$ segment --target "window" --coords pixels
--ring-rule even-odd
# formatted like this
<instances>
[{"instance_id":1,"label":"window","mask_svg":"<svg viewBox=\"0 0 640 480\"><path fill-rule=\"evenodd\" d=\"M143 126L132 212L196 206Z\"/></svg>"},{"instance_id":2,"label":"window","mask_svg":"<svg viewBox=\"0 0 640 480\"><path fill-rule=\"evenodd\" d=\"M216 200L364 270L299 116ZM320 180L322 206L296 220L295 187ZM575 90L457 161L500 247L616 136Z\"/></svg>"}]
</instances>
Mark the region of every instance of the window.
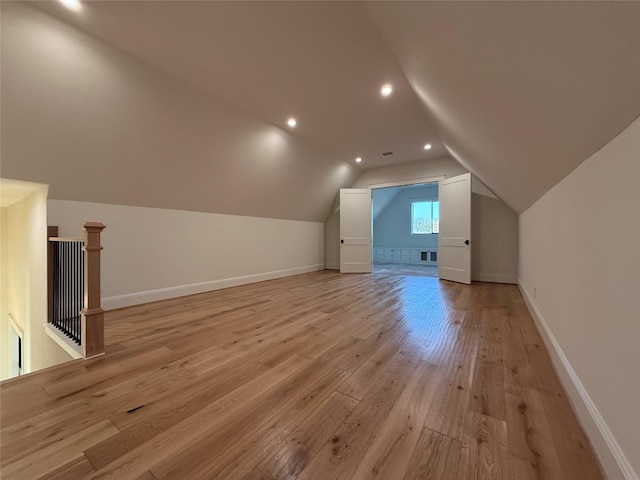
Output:
<instances>
[{"instance_id":1,"label":"window","mask_svg":"<svg viewBox=\"0 0 640 480\"><path fill-rule=\"evenodd\" d=\"M414 201L411 205L411 234L435 234L439 233L439 201Z\"/></svg>"}]
</instances>

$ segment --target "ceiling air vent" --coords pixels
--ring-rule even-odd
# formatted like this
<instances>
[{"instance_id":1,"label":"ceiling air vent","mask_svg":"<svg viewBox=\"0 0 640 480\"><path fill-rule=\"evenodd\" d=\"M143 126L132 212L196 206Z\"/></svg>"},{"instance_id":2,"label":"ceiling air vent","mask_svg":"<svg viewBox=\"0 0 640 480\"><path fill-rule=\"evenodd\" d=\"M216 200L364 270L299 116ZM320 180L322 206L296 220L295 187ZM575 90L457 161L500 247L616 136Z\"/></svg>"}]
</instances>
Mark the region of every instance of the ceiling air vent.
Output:
<instances>
[{"instance_id":1,"label":"ceiling air vent","mask_svg":"<svg viewBox=\"0 0 640 480\"><path fill-rule=\"evenodd\" d=\"M383 151L382 156L389 156L394 154L394 153L390 151L388 152L384 152Z\"/></svg>"}]
</instances>

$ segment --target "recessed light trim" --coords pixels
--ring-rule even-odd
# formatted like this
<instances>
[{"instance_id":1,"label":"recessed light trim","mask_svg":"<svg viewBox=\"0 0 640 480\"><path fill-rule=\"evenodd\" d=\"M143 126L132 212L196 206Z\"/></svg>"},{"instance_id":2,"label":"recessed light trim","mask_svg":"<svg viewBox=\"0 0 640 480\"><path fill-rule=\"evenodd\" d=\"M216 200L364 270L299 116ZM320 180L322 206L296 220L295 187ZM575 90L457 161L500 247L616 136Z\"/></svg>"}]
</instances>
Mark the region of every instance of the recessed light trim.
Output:
<instances>
[{"instance_id":1,"label":"recessed light trim","mask_svg":"<svg viewBox=\"0 0 640 480\"><path fill-rule=\"evenodd\" d=\"M61 3L66 7L71 10L76 11L76 12L81 10L82 6L79 0L60 0Z\"/></svg>"},{"instance_id":2,"label":"recessed light trim","mask_svg":"<svg viewBox=\"0 0 640 480\"><path fill-rule=\"evenodd\" d=\"M433 146L429 143L428 143L424 145L424 149L426 150L430 150L432 147Z\"/></svg>"},{"instance_id":3,"label":"recessed light trim","mask_svg":"<svg viewBox=\"0 0 640 480\"><path fill-rule=\"evenodd\" d=\"M363 159L360 157L356 157L355 160L356 163L361 163Z\"/></svg>"},{"instance_id":4,"label":"recessed light trim","mask_svg":"<svg viewBox=\"0 0 640 480\"><path fill-rule=\"evenodd\" d=\"M289 117L287 121L287 125L292 128L295 128L297 125L297 120L293 117Z\"/></svg>"},{"instance_id":5,"label":"recessed light trim","mask_svg":"<svg viewBox=\"0 0 640 480\"><path fill-rule=\"evenodd\" d=\"M390 96L393 91L393 87L391 84L387 83L382 86L380 92L383 97L387 97Z\"/></svg>"}]
</instances>

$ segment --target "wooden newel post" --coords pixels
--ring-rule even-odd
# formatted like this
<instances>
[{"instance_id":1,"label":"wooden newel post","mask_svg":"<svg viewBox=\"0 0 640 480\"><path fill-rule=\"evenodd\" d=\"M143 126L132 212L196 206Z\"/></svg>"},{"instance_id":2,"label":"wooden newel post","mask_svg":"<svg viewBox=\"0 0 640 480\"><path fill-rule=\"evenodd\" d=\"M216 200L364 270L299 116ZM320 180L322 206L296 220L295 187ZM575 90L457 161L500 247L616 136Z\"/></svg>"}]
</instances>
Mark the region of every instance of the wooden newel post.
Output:
<instances>
[{"instance_id":1,"label":"wooden newel post","mask_svg":"<svg viewBox=\"0 0 640 480\"><path fill-rule=\"evenodd\" d=\"M100 252L103 248L100 244L100 235L105 226L99 222L86 222L83 226L84 232L84 307L81 312L81 344L84 357L88 358L104 352L104 311L101 307L101 293Z\"/></svg>"}]
</instances>

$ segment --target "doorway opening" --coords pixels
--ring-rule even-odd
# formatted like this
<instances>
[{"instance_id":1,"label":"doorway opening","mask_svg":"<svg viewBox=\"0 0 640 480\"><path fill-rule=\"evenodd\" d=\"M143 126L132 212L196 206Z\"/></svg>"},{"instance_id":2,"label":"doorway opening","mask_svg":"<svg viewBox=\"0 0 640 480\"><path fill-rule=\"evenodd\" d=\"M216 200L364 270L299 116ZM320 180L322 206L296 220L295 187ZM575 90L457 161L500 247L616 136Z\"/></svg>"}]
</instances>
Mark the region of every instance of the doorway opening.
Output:
<instances>
[{"instance_id":1,"label":"doorway opening","mask_svg":"<svg viewBox=\"0 0 640 480\"><path fill-rule=\"evenodd\" d=\"M9 337L10 345L9 349L10 357L10 366L9 379L23 374L23 332L15 323L12 318L9 324Z\"/></svg>"},{"instance_id":2,"label":"doorway opening","mask_svg":"<svg viewBox=\"0 0 640 480\"><path fill-rule=\"evenodd\" d=\"M372 188L372 262L373 272L403 275L438 277L439 241L439 207L438 182L417 184L377 188Z\"/></svg>"}]
</instances>

